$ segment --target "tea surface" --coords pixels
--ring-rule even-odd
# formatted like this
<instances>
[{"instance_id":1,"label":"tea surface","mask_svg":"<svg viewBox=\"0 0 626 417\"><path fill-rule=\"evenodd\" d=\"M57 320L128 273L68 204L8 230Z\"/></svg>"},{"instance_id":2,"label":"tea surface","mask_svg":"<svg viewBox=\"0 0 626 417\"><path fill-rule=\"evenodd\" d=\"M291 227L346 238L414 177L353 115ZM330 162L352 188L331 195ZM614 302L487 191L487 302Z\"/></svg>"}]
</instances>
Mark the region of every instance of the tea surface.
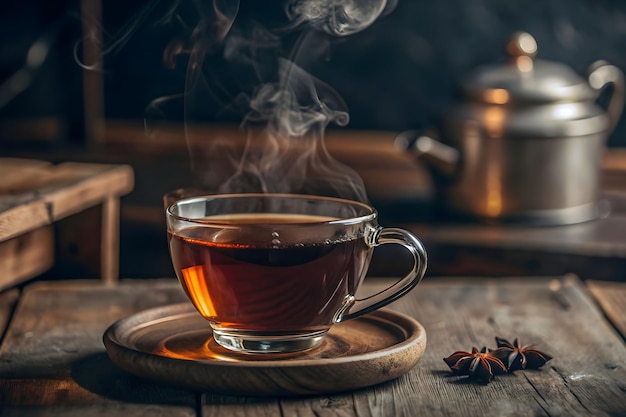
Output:
<instances>
[{"instance_id":1,"label":"tea surface","mask_svg":"<svg viewBox=\"0 0 626 417\"><path fill-rule=\"evenodd\" d=\"M358 282L363 276L371 255L371 249L365 243L363 238L292 245L272 244L273 235L267 230L244 230L229 229L226 224L223 230L199 226L185 229L168 236L173 263L180 282L197 309L203 316L219 327L241 330L283 333L306 330L314 331L324 329L333 322L333 317L349 295L354 295ZM326 217L294 215L259 215L214 216L206 220L225 221L231 224L281 224L326 222L334 219ZM251 236L250 233L264 233L268 236Z\"/></svg>"}]
</instances>

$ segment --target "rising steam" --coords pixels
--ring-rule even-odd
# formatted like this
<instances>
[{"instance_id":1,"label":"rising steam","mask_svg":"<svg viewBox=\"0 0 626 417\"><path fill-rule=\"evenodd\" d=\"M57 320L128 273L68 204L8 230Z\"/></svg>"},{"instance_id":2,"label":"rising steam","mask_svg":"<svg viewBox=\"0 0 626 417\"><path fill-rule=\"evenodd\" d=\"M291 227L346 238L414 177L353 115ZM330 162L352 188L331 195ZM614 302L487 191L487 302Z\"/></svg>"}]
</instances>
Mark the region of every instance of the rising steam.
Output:
<instances>
[{"instance_id":1,"label":"rising steam","mask_svg":"<svg viewBox=\"0 0 626 417\"><path fill-rule=\"evenodd\" d=\"M116 41L108 46L96 45L105 54L123 46L141 23L165 8L163 15L155 21L157 25L179 26L182 33L164 49L164 65L173 69L183 56L187 57L184 93L161 97L151 102L146 111L146 129L150 136L159 130L159 122L183 103L186 138L193 170L199 175L205 188L212 192L273 192L329 195L367 202L363 181L353 170L333 159L325 147L324 132L329 124L347 125L349 118L346 104L334 89L307 72L307 66L328 61L332 41L361 32L395 7L397 0L283 0L282 9L271 10L279 2L256 2L258 9L251 13L237 0L172 0L167 4L162 0L152 0ZM245 133L245 146L238 146L226 137L208 137L203 123L240 123ZM260 22L259 13L267 15L282 15L283 22ZM101 62L93 63L80 63L84 68L94 70L101 68ZM99 41L88 37L76 47ZM255 8L255 1L244 5Z\"/></svg>"},{"instance_id":2,"label":"rising steam","mask_svg":"<svg viewBox=\"0 0 626 417\"><path fill-rule=\"evenodd\" d=\"M385 10L393 9L397 2L393 0L389 6L387 0L292 0L288 2L287 13L296 25L305 24L310 24L319 30L322 30L333 36L347 36L362 31L371 25L382 15Z\"/></svg>"},{"instance_id":3,"label":"rising steam","mask_svg":"<svg viewBox=\"0 0 626 417\"><path fill-rule=\"evenodd\" d=\"M336 37L344 37L367 28L390 7L386 0L290 0L286 6L286 15L292 22L275 30L263 26L256 22L241 22L234 4L215 1L196 32L188 68L186 102L187 137L195 170L205 179L206 185L218 192L275 192L329 195L367 202L364 184L356 172L332 158L324 145L324 131L331 122L344 127L349 121L347 107L341 97L328 85L309 74L300 64L315 60L322 51L311 46L327 45ZM213 138L209 141L191 127L193 122L203 119L208 113L227 119L229 115L244 114L242 125L246 133L245 149L240 153L226 141ZM295 33L299 34L290 48L286 47L284 38ZM219 153L221 163L207 164L206 159L215 161ZM228 74L218 80L215 73ZM231 173L224 178L220 171ZM215 41L223 40L218 49Z\"/></svg>"},{"instance_id":4,"label":"rising steam","mask_svg":"<svg viewBox=\"0 0 626 417\"><path fill-rule=\"evenodd\" d=\"M262 85L250 102L251 111L244 122L248 133L248 141L235 175L220 187L220 192L285 192L330 195L362 201L367 200L363 183L359 176L349 168L335 161L329 154L324 145L324 130L329 123L334 122L342 126L348 123L349 117L342 99L329 86L314 78L287 60L280 60L279 82Z\"/></svg>"}]
</instances>

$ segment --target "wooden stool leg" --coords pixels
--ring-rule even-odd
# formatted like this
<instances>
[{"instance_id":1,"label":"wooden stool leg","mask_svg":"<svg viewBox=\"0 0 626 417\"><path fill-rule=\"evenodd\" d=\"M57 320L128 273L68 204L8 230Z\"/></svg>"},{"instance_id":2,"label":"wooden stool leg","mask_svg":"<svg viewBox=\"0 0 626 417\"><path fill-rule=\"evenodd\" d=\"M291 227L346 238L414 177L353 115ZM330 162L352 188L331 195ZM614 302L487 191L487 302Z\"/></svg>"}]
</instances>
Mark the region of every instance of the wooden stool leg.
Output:
<instances>
[{"instance_id":1,"label":"wooden stool leg","mask_svg":"<svg viewBox=\"0 0 626 417\"><path fill-rule=\"evenodd\" d=\"M117 284L119 276L119 237L120 205L118 196L109 196L103 201L102 212L102 225L101 248L101 277L107 285L113 285Z\"/></svg>"}]
</instances>

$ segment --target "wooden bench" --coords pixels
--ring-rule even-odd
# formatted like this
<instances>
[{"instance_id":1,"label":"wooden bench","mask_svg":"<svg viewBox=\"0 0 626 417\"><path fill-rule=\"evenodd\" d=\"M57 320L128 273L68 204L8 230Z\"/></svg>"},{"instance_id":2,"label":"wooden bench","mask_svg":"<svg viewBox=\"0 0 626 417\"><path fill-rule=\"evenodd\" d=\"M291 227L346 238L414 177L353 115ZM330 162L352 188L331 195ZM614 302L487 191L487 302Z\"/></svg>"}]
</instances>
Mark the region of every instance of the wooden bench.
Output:
<instances>
[{"instance_id":1,"label":"wooden bench","mask_svg":"<svg viewBox=\"0 0 626 417\"><path fill-rule=\"evenodd\" d=\"M30 279L48 270L54 262L54 238L53 223L91 207L102 205L102 215L100 235L100 276L106 282L110 284L117 282L119 269L119 200L121 196L131 191L135 183L131 166L65 162L57 165L45 161L15 158L0 158L0 290Z\"/></svg>"}]
</instances>

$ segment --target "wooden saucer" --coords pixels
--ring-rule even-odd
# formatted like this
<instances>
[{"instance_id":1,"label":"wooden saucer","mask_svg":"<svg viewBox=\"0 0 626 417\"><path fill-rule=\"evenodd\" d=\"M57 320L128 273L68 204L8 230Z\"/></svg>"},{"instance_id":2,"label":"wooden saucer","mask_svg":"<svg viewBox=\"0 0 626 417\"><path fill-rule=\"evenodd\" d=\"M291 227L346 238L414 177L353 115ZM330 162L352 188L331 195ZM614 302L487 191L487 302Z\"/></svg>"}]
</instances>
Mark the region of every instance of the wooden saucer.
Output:
<instances>
[{"instance_id":1,"label":"wooden saucer","mask_svg":"<svg viewBox=\"0 0 626 417\"><path fill-rule=\"evenodd\" d=\"M242 354L229 351L216 344L209 325L187 302L143 311L116 322L104 333L103 340L111 360L119 367L135 375L197 391L210 391L232 395L285 396L331 393L357 389L388 381L403 375L415 366L422 356L426 345L426 333L421 324L409 316L387 309L382 309L361 317L334 325L320 346L311 350L292 354Z\"/></svg>"}]
</instances>

